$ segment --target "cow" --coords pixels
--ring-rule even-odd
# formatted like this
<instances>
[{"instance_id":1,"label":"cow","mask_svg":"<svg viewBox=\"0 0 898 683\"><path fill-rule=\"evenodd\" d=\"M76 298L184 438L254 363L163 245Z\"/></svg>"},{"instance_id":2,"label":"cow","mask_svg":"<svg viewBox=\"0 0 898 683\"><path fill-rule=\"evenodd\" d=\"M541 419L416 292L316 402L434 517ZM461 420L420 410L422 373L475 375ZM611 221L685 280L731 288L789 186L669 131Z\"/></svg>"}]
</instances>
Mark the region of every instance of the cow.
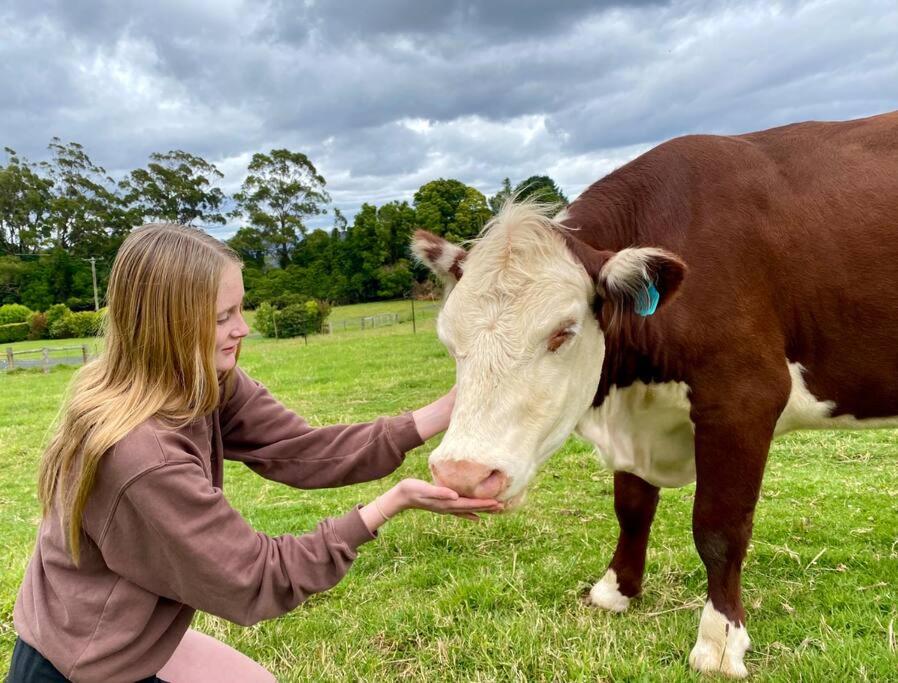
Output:
<instances>
[{"instance_id":1,"label":"cow","mask_svg":"<svg viewBox=\"0 0 898 683\"><path fill-rule=\"evenodd\" d=\"M648 539L661 488L696 483L692 522L694 543L707 572L707 597L689 661L695 670L745 677L744 653L750 645L741 595L741 574L771 439L794 429L898 427L898 116L897 112L847 122L806 122L738 136L690 135L665 142L594 183L556 217L533 202L508 203L467 250L421 229L413 238L413 253L444 281L446 294L437 322L438 336L456 362L457 398L449 429L429 459L433 480L463 494L518 504L537 470L574 430L595 445L602 461L613 471L614 506L620 529L616 549L605 573L588 594L592 605L622 613L641 589Z\"/></svg>"}]
</instances>

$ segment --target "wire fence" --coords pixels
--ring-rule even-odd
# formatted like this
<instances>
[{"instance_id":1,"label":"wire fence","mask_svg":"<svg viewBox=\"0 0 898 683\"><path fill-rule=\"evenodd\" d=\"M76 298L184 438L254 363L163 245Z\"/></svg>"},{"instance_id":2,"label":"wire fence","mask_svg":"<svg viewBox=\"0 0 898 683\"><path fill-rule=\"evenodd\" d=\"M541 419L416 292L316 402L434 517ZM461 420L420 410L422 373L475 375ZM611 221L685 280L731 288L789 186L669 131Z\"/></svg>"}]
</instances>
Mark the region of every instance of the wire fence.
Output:
<instances>
[{"instance_id":1,"label":"wire fence","mask_svg":"<svg viewBox=\"0 0 898 683\"><path fill-rule=\"evenodd\" d=\"M402 312L391 312L324 322L324 334L332 334L352 330L369 330L382 327L397 325L410 322L414 319L420 321L433 319L438 313L440 306L436 302L426 304L416 304L414 315L411 310Z\"/></svg>"}]
</instances>

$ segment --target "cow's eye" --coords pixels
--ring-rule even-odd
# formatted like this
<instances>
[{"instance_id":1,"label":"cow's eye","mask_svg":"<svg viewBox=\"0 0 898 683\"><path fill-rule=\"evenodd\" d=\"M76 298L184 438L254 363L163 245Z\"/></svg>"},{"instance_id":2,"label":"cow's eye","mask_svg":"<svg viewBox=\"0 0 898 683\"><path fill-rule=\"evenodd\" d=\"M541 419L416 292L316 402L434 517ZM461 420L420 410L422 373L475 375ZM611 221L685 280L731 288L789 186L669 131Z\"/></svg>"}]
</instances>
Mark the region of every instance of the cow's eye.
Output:
<instances>
[{"instance_id":1,"label":"cow's eye","mask_svg":"<svg viewBox=\"0 0 898 683\"><path fill-rule=\"evenodd\" d=\"M570 326L566 326L555 331L548 341L547 346L547 350L550 352L555 352L571 338L575 335L575 330Z\"/></svg>"}]
</instances>

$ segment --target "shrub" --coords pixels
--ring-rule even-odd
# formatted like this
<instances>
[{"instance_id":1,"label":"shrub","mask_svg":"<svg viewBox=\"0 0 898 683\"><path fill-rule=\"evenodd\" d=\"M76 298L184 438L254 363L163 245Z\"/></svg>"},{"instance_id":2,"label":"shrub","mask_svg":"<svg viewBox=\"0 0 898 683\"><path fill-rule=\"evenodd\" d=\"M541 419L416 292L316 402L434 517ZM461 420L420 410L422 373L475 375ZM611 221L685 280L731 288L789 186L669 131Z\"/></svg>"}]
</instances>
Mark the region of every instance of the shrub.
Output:
<instances>
[{"instance_id":1,"label":"shrub","mask_svg":"<svg viewBox=\"0 0 898 683\"><path fill-rule=\"evenodd\" d=\"M49 307L46 312L47 324L50 329L58 320L59 320L71 313L70 309L64 304L57 304Z\"/></svg>"},{"instance_id":2,"label":"shrub","mask_svg":"<svg viewBox=\"0 0 898 683\"><path fill-rule=\"evenodd\" d=\"M29 325L28 340L37 340L46 338L49 334L48 330L47 317L43 312L34 312L28 316L27 324Z\"/></svg>"},{"instance_id":3,"label":"shrub","mask_svg":"<svg viewBox=\"0 0 898 683\"><path fill-rule=\"evenodd\" d=\"M291 292L287 292L268 299L268 302L277 309L281 310L293 305L306 303L308 297L301 294Z\"/></svg>"},{"instance_id":4,"label":"shrub","mask_svg":"<svg viewBox=\"0 0 898 683\"><path fill-rule=\"evenodd\" d=\"M87 298L71 297L66 300L67 307L74 312L85 311L93 311L94 306L94 302L92 298Z\"/></svg>"},{"instance_id":5,"label":"shrub","mask_svg":"<svg viewBox=\"0 0 898 683\"><path fill-rule=\"evenodd\" d=\"M307 307L311 306L310 312L313 316L314 323L312 328L315 333L321 333L324 327L324 324L329 316L331 311L331 305L327 301L319 300L311 300L306 303Z\"/></svg>"},{"instance_id":6,"label":"shrub","mask_svg":"<svg viewBox=\"0 0 898 683\"><path fill-rule=\"evenodd\" d=\"M29 331L29 326L27 322L15 323L0 325L0 343L9 343L23 341L27 338Z\"/></svg>"},{"instance_id":7,"label":"shrub","mask_svg":"<svg viewBox=\"0 0 898 683\"><path fill-rule=\"evenodd\" d=\"M76 337L83 337L96 336L99 331L99 327L100 317L99 313L92 311L84 311L71 314L70 326L73 333L71 336Z\"/></svg>"},{"instance_id":8,"label":"shrub","mask_svg":"<svg viewBox=\"0 0 898 683\"><path fill-rule=\"evenodd\" d=\"M325 321L330 312L330 305L322 301L309 300L302 304L294 304L286 307L281 311L276 311L278 334L285 337L302 336L321 332Z\"/></svg>"},{"instance_id":9,"label":"shrub","mask_svg":"<svg viewBox=\"0 0 898 683\"><path fill-rule=\"evenodd\" d=\"M256 310L254 326L264 337L288 337L303 336L321 332L325 321L332 309L326 301L307 300L303 302L289 304L282 309L276 309L270 302L263 302ZM285 295L290 298L297 295Z\"/></svg>"},{"instance_id":10,"label":"shrub","mask_svg":"<svg viewBox=\"0 0 898 683\"><path fill-rule=\"evenodd\" d=\"M27 307L20 304L5 304L0 307L0 325L4 325L16 323L22 323L27 322L28 316L33 312Z\"/></svg>"},{"instance_id":11,"label":"shrub","mask_svg":"<svg viewBox=\"0 0 898 683\"><path fill-rule=\"evenodd\" d=\"M304 336L312 333L311 326L312 316L309 312L309 308L304 304L294 304L283 308L285 309L276 312L277 329L279 337L287 337Z\"/></svg>"},{"instance_id":12,"label":"shrub","mask_svg":"<svg viewBox=\"0 0 898 683\"><path fill-rule=\"evenodd\" d=\"M48 324L48 328L49 336L54 339L68 338L74 336L71 323L73 314L67 309L66 315L57 318Z\"/></svg>"},{"instance_id":13,"label":"shrub","mask_svg":"<svg viewBox=\"0 0 898 683\"><path fill-rule=\"evenodd\" d=\"M53 339L96 336L100 330L101 314L93 311L84 311L75 313L69 312L57 319L49 325L49 334Z\"/></svg>"},{"instance_id":14,"label":"shrub","mask_svg":"<svg viewBox=\"0 0 898 683\"><path fill-rule=\"evenodd\" d=\"M254 324L255 328L265 337L275 337L273 320L274 310L271 304L267 302L263 302L257 307L255 315Z\"/></svg>"}]
</instances>

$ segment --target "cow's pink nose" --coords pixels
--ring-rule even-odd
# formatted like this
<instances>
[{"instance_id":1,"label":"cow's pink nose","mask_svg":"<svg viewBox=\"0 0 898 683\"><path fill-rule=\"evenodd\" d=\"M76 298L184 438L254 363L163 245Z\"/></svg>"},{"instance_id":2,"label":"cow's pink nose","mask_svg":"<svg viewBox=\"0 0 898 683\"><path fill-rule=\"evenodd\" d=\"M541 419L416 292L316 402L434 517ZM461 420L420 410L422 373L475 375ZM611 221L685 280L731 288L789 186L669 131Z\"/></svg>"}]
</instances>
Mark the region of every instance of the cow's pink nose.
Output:
<instances>
[{"instance_id":1,"label":"cow's pink nose","mask_svg":"<svg viewBox=\"0 0 898 683\"><path fill-rule=\"evenodd\" d=\"M453 489L462 496L478 498L497 498L507 486L508 482L507 475L501 471L482 464L464 460L444 460L430 465L430 467L435 483Z\"/></svg>"}]
</instances>

